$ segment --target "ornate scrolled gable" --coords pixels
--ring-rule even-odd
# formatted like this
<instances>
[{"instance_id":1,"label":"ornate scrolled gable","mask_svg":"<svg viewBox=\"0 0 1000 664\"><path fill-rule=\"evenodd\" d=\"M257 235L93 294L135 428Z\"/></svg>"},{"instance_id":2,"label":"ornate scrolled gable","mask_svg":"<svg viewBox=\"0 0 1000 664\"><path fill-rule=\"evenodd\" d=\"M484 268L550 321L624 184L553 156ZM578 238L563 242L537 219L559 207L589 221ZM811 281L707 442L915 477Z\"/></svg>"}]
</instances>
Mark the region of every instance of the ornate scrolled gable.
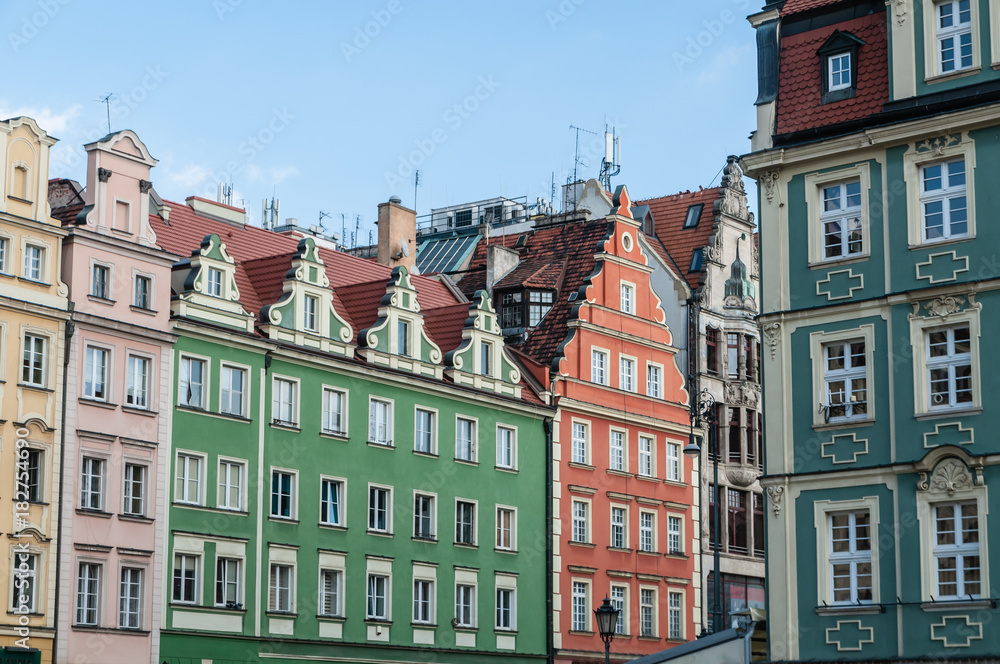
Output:
<instances>
[{"instance_id":1,"label":"ornate scrolled gable","mask_svg":"<svg viewBox=\"0 0 1000 664\"><path fill-rule=\"evenodd\" d=\"M469 308L469 315L465 322L460 346L445 355L446 372L455 383L520 398L520 372L506 355L501 326L489 295L482 289L475 293ZM484 347L489 366L484 367Z\"/></svg>"},{"instance_id":2,"label":"ornate scrolled gable","mask_svg":"<svg viewBox=\"0 0 1000 664\"><path fill-rule=\"evenodd\" d=\"M190 258L174 265L172 277L172 285L177 295L172 304L172 312L174 316L195 318L218 324L253 332L253 316L245 310L239 300L240 295L235 276L236 266L234 259L228 254L225 245L217 234L211 234L204 238L199 248L193 251ZM210 295L208 285L210 268L221 272L221 296Z\"/></svg>"},{"instance_id":3,"label":"ornate scrolled gable","mask_svg":"<svg viewBox=\"0 0 1000 664\"><path fill-rule=\"evenodd\" d=\"M320 256L313 238L303 238L299 243L283 284L283 292L278 301L262 308L260 315L262 332L269 337L352 357L354 351L353 341L354 329L336 310L324 262ZM308 329L306 323L306 308L307 298L315 298L315 329Z\"/></svg>"},{"instance_id":4,"label":"ornate scrolled gable","mask_svg":"<svg viewBox=\"0 0 1000 664\"><path fill-rule=\"evenodd\" d=\"M358 338L361 355L369 362L440 379L443 373L441 349L427 335L424 329L424 317L420 310L416 289L412 285L409 272L404 266L397 266L392 272L379 306L377 319L372 326L361 331ZM399 347L400 320L407 324L409 334L408 353L404 355L397 352Z\"/></svg>"}]
</instances>

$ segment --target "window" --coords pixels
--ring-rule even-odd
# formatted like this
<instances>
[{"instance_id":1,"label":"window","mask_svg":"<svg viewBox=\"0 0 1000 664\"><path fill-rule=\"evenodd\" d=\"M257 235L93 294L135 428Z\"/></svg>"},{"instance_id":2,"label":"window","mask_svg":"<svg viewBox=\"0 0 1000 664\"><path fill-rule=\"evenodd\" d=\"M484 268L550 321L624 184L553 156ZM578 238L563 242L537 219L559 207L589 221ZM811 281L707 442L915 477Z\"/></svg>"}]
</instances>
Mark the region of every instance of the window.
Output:
<instances>
[{"instance_id":1,"label":"window","mask_svg":"<svg viewBox=\"0 0 1000 664\"><path fill-rule=\"evenodd\" d=\"M185 603L197 603L196 591L199 556L184 554L175 554L174 558L173 581L173 591L172 598L174 602Z\"/></svg>"},{"instance_id":2,"label":"window","mask_svg":"<svg viewBox=\"0 0 1000 664\"><path fill-rule=\"evenodd\" d=\"M635 286L633 285L622 282L620 285L620 308L623 313L630 314L635 314Z\"/></svg>"},{"instance_id":3,"label":"window","mask_svg":"<svg viewBox=\"0 0 1000 664\"><path fill-rule=\"evenodd\" d=\"M184 503L201 504L200 486L201 482L201 457L189 454L178 453L175 471L176 482L175 501Z\"/></svg>"},{"instance_id":4,"label":"window","mask_svg":"<svg viewBox=\"0 0 1000 664\"><path fill-rule=\"evenodd\" d=\"M322 429L324 433L342 434L346 434L346 428L344 425L344 407L346 399L346 393L328 388L323 388L323 395Z\"/></svg>"},{"instance_id":5,"label":"window","mask_svg":"<svg viewBox=\"0 0 1000 664\"><path fill-rule=\"evenodd\" d=\"M607 367L608 359L608 353L604 351L592 349L591 366L592 382L602 385L608 385Z\"/></svg>"},{"instance_id":6,"label":"window","mask_svg":"<svg viewBox=\"0 0 1000 664\"><path fill-rule=\"evenodd\" d=\"M832 604L872 603L872 564L870 519L868 510L829 514L830 544L829 560L832 592L830 600Z\"/></svg>"},{"instance_id":7,"label":"window","mask_svg":"<svg viewBox=\"0 0 1000 664\"><path fill-rule=\"evenodd\" d=\"M572 601L571 614L571 625L573 631L582 632L589 631L590 622L589 617L589 587L587 583L574 581L572 584L571 603Z\"/></svg>"},{"instance_id":8,"label":"window","mask_svg":"<svg viewBox=\"0 0 1000 664\"><path fill-rule=\"evenodd\" d=\"M636 391L635 370L635 360L631 358L620 357L620 382L619 386L621 390L632 392Z\"/></svg>"},{"instance_id":9,"label":"window","mask_svg":"<svg viewBox=\"0 0 1000 664\"><path fill-rule=\"evenodd\" d=\"M39 555L19 552L15 555L14 562L17 571L11 573L13 584L13 596L12 605L15 609L26 610L30 613L36 613L36 596L38 563Z\"/></svg>"},{"instance_id":10,"label":"window","mask_svg":"<svg viewBox=\"0 0 1000 664\"><path fill-rule=\"evenodd\" d=\"M44 255L44 248L34 245L29 244L25 246L23 270L23 277L27 279L40 282L42 279L42 275Z\"/></svg>"},{"instance_id":11,"label":"window","mask_svg":"<svg viewBox=\"0 0 1000 664\"><path fill-rule=\"evenodd\" d=\"M971 346L970 329L967 325L955 327L930 329L926 333L927 357L926 361L929 392L929 409L940 409L972 405L973 399Z\"/></svg>"},{"instance_id":12,"label":"window","mask_svg":"<svg viewBox=\"0 0 1000 664\"><path fill-rule=\"evenodd\" d=\"M553 302L553 293L549 291L530 291L529 296L529 326L533 327L537 326L545 315L551 310Z\"/></svg>"},{"instance_id":13,"label":"window","mask_svg":"<svg viewBox=\"0 0 1000 664\"><path fill-rule=\"evenodd\" d=\"M138 275L134 278L133 299L133 306L150 311L152 305L151 298L152 293L151 282L151 278L146 276Z\"/></svg>"},{"instance_id":14,"label":"window","mask_svg":"<svg viewBox=\"0 0 1000 664\"><path fill-rule=\"evenodd\" d=\"M271 492L271 508L270 513L272 517L286 519L293 519L295 515L294 493L295 477L293 473L285 471L272 471Z\"/></svg>"},{"instance_id":15,"label":"window","mask_svg":"<svg viewBox=\"0 0 1000 664\"><path fill-rule=\"evenodd\" d=\"M739 374L740 364L739 360L740 342L740 335L736 333L727 333L727 376L732 379L739 378Z\"/></svg>"},{"instance_id":16,"label":"window","mask_svg":"<svg viewBox=\"0 0 1000 664\"><path fill-rule=\"evenodd\" d=\"M208 295L215 297L222 297L222 285L223 275L222 271L210 267L208 270L207 282L206 286Z\"/></svg>"},{"instance_id":17,"label":"window","mask_svg":"<svg viewBox=\"0 0 1000 664\"><path fill-rule=\"evenodd\" d=\"M647 386L646 391L648 396L655 398L662 398L662 370L659 366L651 364L647 364Z\"/></svg>"},{"instance_id":18,"label":"window","mask_svg":"<svg viewBox=\"0 0 1000 664\"><path fill-rule=\"evenodd\" d=\"M580 464L587 464L589 456L588 451L589 427L587 424L579 422L572 422L572 454L571 458L572 462Z\"/></svg>"},{"instance_id":19,"label":"window","mask_svg":"<svg viewBox=\"0 0 1000 664\"><path fill-rule=\"evenodd\" d=\"M205 368L206 364L204 360L186 357L182 357L180 363L179 394L180 405L195 408L206 408L203 390L205 379Z\"/></svg>"},{"instance_id":20,"label":"window","mask_svg":"<svg viewBox=\"0 0 1000 664\"><path fill-rule=\"evenodd\" d=\"M614 630L614 634L621 635L626 634L627 614L628 607L627 598L627 588L623 586L611 586L610 591L610 600L613 607L618 611L617 618Z\"/></svg>"},{"instance_id":21,"label":"window","mask_svg":"<svg viewBox=\"0 0 1000 664\"><path fill-rule=\"evenodd\" d=\"M668 627L670 639L678 640L683 638L682 622L683 600L683 594L678 592L668 592Z\"/></svg>"},{"instance_id":22,"label":"window","mask_svg":"<svg viewBox=\"0 0 1000 664\"><path fill-rule=\"evenodd\" d=\"M293 608L293 569L291 565L271 563L270 568L269 599L268 610L274 612L291 612Z\"/></svg>"},{"instance_id":23,"label":"window","mask_svg":"<svg viewBox=\"0 0 1000 664\"><path fill-rule=\"evenodd\" d=\"M649 637L656 637L656 632L655 607L656 607L655 590L643 587L640 591L640 636Z\"/></svg>"},{"instance_id":24,"label":"window","mask_svg":"<svg viewBox=\"0 0 1000 664\"><path fill-rule=\"evenodd\" d=\"M456 607L455 626L462 627L470 628L475 626L475 586L463 584L456 584Z\"/></svg>"},{"instance_id":25,"label":"window","mask_svg":"<svg viewBox=\"0 0 1000 664\"><path fill-rule=\"evenodd\" d=\"M828 57L828 91L835 91L850 88L852 84L851 77L851 54L849 52L832 55Z\"/></svg>"},{"instance_id":26,"label":"window","mask_svg":"<svg viewBox=\"0 0 1000 664\"><path fill-rule=\"evenodd\" d=\"M414 499L414 537L421 539L436 539L436 522L435 497L431 495L421 494L415 494Z\"/></svg>"},{"instance_id":27,"label":"window","mask_svg":"<svg viewBox=\"0 0 1000 664\"><path fill-rule=\"evenodd\" d=\"M109 267L102 265L93 265L92 270L91 290L89 295L106 300L109 299Z\"/></svg>"},{"instance_id":28,"label":"window","mask_svg":"<svg viewBox=\"0 0 1000 664\"><path fill-rule=\"evenodd\" d=\"M625 432L617 430L611 430L609 435L610 455L610 469L623 472L626 470L625 455Z\"/></svg>"},{"instance_id":29,"label":"window","mask_svg":"<svg viewBox=\"0 0 1000 664\"><path fill-rule=\"evenodd\" d=\"M572 524L571 537L573 542L586 543L590 543L589 530L589 505L587 502L574 500L572 503Z\"/></svg>"},{"instance_id":30,"label":"window","mask_svg":"<svg viewBox=\"0 0 1000 664\"><path fill-rule=\"evenodd\" d=\"M123 492L124 496L124 503L123 510L124 514L136 516L144 516L145 512L144 496L145 492L146 466L126 462L125 468Z\"/></svg>"},{"instance_id":31,"label":"window","mask_svg":"<svg viewBox=\"0 0 1000 664\"><path fill-rule=\"evenodd\" d=\"M82 509L103 510L103 478L104 460L84 456L82 463L81 500L80 505Z\"/></svg>"},{"instance_id":32,"label":"window","mask_svg":"<svg viewBox=\"0 0 1000 664\"><path fill-rule=\"evenodd\" d=\"M392 403L374 398L370 400L369 419L369 442L382 445L392 446Z\"/></svg>"},{"instance_id":33,"label":"window","mask_svg":"<svg viewBox=\"0 0 1000 664\"><path fill-rule=\"evenodd\" d=\"M940 162L920 167L921 178L920 199L923 227L923 241L942 240L967 236L969 232L965 159L961 158L947 162Z\"/></svg>"},{"instance_id":34,"label":"window","mask_svg":"<svg viewBox=\"0 0 1000 664\"><path fill-rule=\"evenodd\" d=\"M391 493L390 489L381 487L369 486L368 529L371 531L385 533L389 533L391 526L390 518L391 506Z\"/></svg>"},{"instance_id":35,"label":"window","mask_svg":"<svg viewBox=\"0 0 1000 664\"><path fill-rule=\"evenodd\" d=\"M497 630L514 630L514 624L515 590L507 588L496 588L496 624L495 626Z\"/></svg>"},{"instance_id":36,"label":"window","mask_svg":"<svg viewBox=\"0 0 1000 664\"><path fill-rule=\"evenodd\" d=\"M824 247L824 259L832 259L860 255L863 251L863 232L861 214L862 197L860 180L844 181L822 187L820 222L823 229Z\"/></svg>"},{"instance_id":37,"label":"window","mask_svg":"<svg viewBox=\"0 0 1000 664\"><path fill-rule=\"evenodd\" d=\"M238 417L245 417L245 400L246 370L222 364L221 369L221 377L220 412Z\"/></svg>"},{"instance_id":38,"label":"window","mask_svg":"<svg viewBox=\"0 0 1000 664\"><path fill-rule=\"evenodd\" d=\"M855 419L865 419L867 415L867 360L865 340L862 339L824 345L826 399L826 420L832 422Z\"/></svg>"},{"instance_id":39,"label":"window","mask_svg":"<svg viewBox=\"0 0 1000 664\"><path fill-rule=\"evenodd\" d=\"M366 618L370 620L382 620L384 621L389 619L388 605L388 596L389 576L374 574L369 574L367 584L367 605Z\"/></svg>"},{"instance_id":40,"label":"window","mask_svg":"<svg viewBox=\"0 0 1000 664\"><path fill-rule=\"evenodd\" d=\"M668 535L667 539L668 549L668 553L673 554L683 554L681 529L682 527L682 521L681 517L675 516L668 516Z\"/></svg>"},{"instance_id":41,"label":"window","mask_svg":"<svg viewBox=\"0 0 1000 664\"><path fill-rule=\"evenodd\" d=\"M504 330L523 327L523 306L522 301L523 297L521 292L515 292L513 293L504 293L501 297L501 325Z\"/></svg>"},{"instance_id":42,"label":"window","mask_svg":"<svg viewBox=\"0 0 1000 664\"><path fill-rule=\"evenodd\" d=\"M42 486L41 482L42 474L42 451L28 448L26 462L27 482L22 484L26 487L27 495L28 502L42 502Z\"/></svg>"},{"instance_id":43,"label":"window","mask_svg":"<svg viewBox=\"0 0 1000 664\"><path fill-rule=\"evenodd\" d=\"M410 326L408 321L403 319L398 319L397 324L397 354L403 356L410 356Z\"/></svg>"},{"instance_id":44,"label":"window","mask_svg":"<svg viewBox=\"0 0 1000 664\"><path fill-rule=\"evenodd\" d=\"M646 436L640 436L638 443L638 474L641 476L650 477L654 476L653 447L653 439Z\"/></svg>"},{"instance_id":45,"label":"window","mask_svg":"<svg viewBox=\"0 0 1000 664\"><path fill-rule=\"evenodd\" d=\"M228 460L220 460L219 465L217 505L221 509L240 511L243 509L242 500L242 488L244 469L244 463Z\"/></svg>"},{"instance_id":46,"label":"window","mask_svg":"<svg viewBox=\"0 0 1000 664\"><path fill-rule=\"evenodd\" d=\"M323 478L321 481L321 499L320 520L322 524L337 526L343 526L344 510L343 499L344 501L344 488L343 481Z\"/></svg>"},{"instance_id":47,"label":"window","mask_svg":"<svg viewBox=\"0 0 1000 664\"><path fill-rule=\"evenodd\" d=\"M719 331L713 328L706 328L706 372L710 375L716 376L719 374L718 357Z\"/></svg>"},{"instance_id":48,"label":"window","mask_svg":"<svg viewBox=\"0 0 1000 664\"><path fill-rule=\"evenodd\" d=\"M297 383L291 380L275 378L273 384L272 415L273 421L278 424L297 425Z\"/></svg>"},{"instance_id":49,"label":"window","mask_svg":"<svg viewBox=\"0 0 1000 664\"><path fill-rule=\"evenodd\" d=\"M973 67L972 22L970 0L956 0L956 1L940 3L936 5L938 57L939 73L943 74L954 71Z\"/></svg>"},{"instance_id":50,"label":"window","mask_svg":"<svg viewBox=\"0 0 1000 664\"><path fill-rule=\"evenodd\" d=\"M317 321L318 298L314 296L306 295L303 302L304 311L303 324L305 330L315 332L318 330Z\"/></svg>"},{"instance_id":51,"label":"window","mask_svg":"<svg viewBox=\"0 0 1000 664\"><path fill-rule=\"evenodd\" d=\"M461 544L476 545L476 504L471 502L463 501L460 500L456 502L456 519L455 542Z\"/></svg>"},{"instance_id":52,"label":"window","mask_svg":"<svg viewBox=\"0 0 1000 664\"><path fill-rule=\"evenodd\" d=\"M341 591L343 574L341 570L323 569L320 574L320 588L319 611L320 615L329 617L342 615L341 610Z\"/></svg>"},{"instance_id":53,"label":"window","mask_svg":"<svg viewBox=\"0 0 1000 664\"><path fill-rule=\"evenodd\" d=\"M703 248L697 248L692 251L691 260L689 266L689 272L698 272L702 270L703 264Z\"/></svg>"},{"instance_id":54,"label":"window","mask_svg":"<svg viewBox=\"0 0 1000 664\"><path fill-rule=\"evenodd\" d=\"M652 552L655 550L654 544L655 540L655 514L651 512L640 512L639 529L639 551Z\"/></svg>"},{"instance_id":55,"label":"window","mask_svg":"<svg viewBox=\"0 0 1000 664\"><path fill-rule=\"evenodd\" d=\"M220 607L235 608L242 604L241 597L241 572L242 560L233 558L218 557L216 563L216 591L215 604Z\"/></svg>"},{"instance_id":56,"label":"window","mask_svg":"<svg viewBox=\"0 0 1000 664\"><path fill-rule=\"evenodd\" d=\"M516 514L515 510L511 508L497 507L496 516L496 548L504 550L514 550L516 539Z\"/></svg>"},{"instance_id":57,"label":"window","mask_svg":"<svg viewBox=\"0 0 1000 664\"><path fill-rule=\"evenodd\" d=\"M98 622L100 579L103 567L97 563L84 562L79 564L76 604L76 624L84 626L96 626Z\"/></svg>"},{"instance_id":58,"label":"window","mask_svg":"<svg viewBox=\"0 0 1000 664\"><path fill-rule=\"evenodd\" d=\"M496 466L502 468L513 469L515 466L516 452L516 431L510 427L497 426L497 453Z\"/></svg>"},{"instance_id":59,"label":"window","mask_svg":"<svg viewBox=\"0 0 1000 664\"><path fill-rule=\"evenodd\" d=\"M119 617L118 626L123 629L141 629L142 583L143 569L123 567L121 571L119 602Z\"/></svg>"},{"instance_id":60,"label":"window","mask_svg":"<svg viewBox=\"0 0 1000 664\"><path fill-rule=\"evenodd\" d=\"M755 556L763 557L765 550L764 503L762 494L753 494L753 547Z\"/></svg>"},{"instance_id":61,"label":"window","mask_svg":"<svg viewBox=\"0 0 1000 664\"><path fill-rule=\"evenodd\" d=\"M703 204L690 205L687 211L684 223L683 228L688 229L697 227L703 208Z\"/></svg>"},{"instance_id":62,"label":"window","mask_svg":"<svg viewBox=\"0 0 1000 664\"><path fill-rule=\"evenodd\" d=\"M746 492L727 488L728 498L728 552L733 553L746 554L748 549Z\"/></svg>"},{"instance_id":63,"label":"window","mask_svg":"<svg viewBox=\"0 0 1000 664\"><path fill-rule=\"evenodd\" d=\"M679 443L667 442L666 446L667 458L667 479L671 481L682 482L681 471L681 449Z\"/></svg>"},{"instance_id":64,"label":"window","mask_svg":"<svg viewBox=\"0 0 1000 664\"><path fill-rule=\"evenodd\" d=\"M432 611L434 594L434 581L418 579L414 581L413 604L413 622L417 623L428 624L433 622L433 613Z\"/></svg>"},{"instance_id":65,"label":"window","mask_svg":"<svg viewBox=\"0 0 1000 664\"><path fill-rule=\"evenodd\" d=\"M933 548L936 598L979 598L981 594L981 573L978 505L975 501L964 503L940 504L934 506L934 535Z\"/></svg>"},{"instance_id":66,"label":"window","mask_svg":"<svg viewBox=\"0 0 1000 664\"><path fill-rule=\"evenodd\" d=\"M491 376L492 374L491 360L492 354L492 344L484 341L480 343L480 373L485 376Z\"/></svg>"},{"instance_id":67,"label":"window","mask_svg":"<svg viewBox=\"0 0 1000 664\"><path fill-rule=\"evenodd\" d=\"M456 424L456 458L463 461L475 462L477 458L476 447L476 422L471 420L459 417Z\"/></svg>"},{"instance_id":68,"label":"window","mask_svg":"<svg viewBox=\"0 0 1000 664\"><path fill-rule=\"evenodd\" d=\"M109 351L105 349L88 346L85 352L84 397L90 399L104 401L108 399L107 388L107 378Z\"/></svg>"},{"instance_id":69,"label":"window","mask_svg":"<svg viewBox=\"0 0 1000 664\"><path fill-rule=\"evenodd\" d=\"M624 549L628 547L626 528L626 518L627 512L626 508L613 506L611 509L611 536L610 547L615 548Z\"/></svg>"},{"instance_id":70,"label":"window","mask_svg":"<svg viewBox=\"0 0 1000 664\"><path fill-rule=\"evenodd\" d=\"M436 453L436 413L433 411L417 408L415 412L415 426L414 451L427 454L432 454Z\"/></svg>"},{"instance_id":71,"label":"window","mask_svg":"<svg viewBox=\"0 0 1000 664\"><path fill-rule=\"evenodd\" d=\"M150 359L129 354L127 361L127 378L126 405L141 409L148 409L149 370Z\"/></svg>"},{"instance_id":72,"label":"window","mask_svg":"<svg viewBox=\"0 0 1000 664\"><path fill-rule=\"evenodd\" d=\"M0 273L4 273L8 272L8 249L9 243L7 238L0 237Z\"/></svg>"}]
</instances>

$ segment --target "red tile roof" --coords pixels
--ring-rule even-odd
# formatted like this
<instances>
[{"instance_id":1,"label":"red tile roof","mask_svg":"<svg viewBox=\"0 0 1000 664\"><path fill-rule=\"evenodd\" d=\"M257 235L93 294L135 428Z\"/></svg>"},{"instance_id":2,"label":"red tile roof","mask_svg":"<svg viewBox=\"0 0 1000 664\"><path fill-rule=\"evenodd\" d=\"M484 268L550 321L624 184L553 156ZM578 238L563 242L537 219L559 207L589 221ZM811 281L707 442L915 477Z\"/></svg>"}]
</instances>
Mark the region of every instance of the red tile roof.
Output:
<instances>
[{"instance_id":1,"label":"red tile roof","mask_svg":"<svg viewBox=\"0 0 1000 664\"><path fill-rule=\"evenodd\" d=\"M692 289L697 289L703 272L690 272L692 252L696 249L707 246L714 222L714 204L721 194L721 188L715 187L694 192L684 192L673 195L637 201L636 205L649 205L653 216L655 232L667 253ZM689 207L698 204L703 205L697 226L687 229L683 228Z\"/></svg>"},{"instance_id":2,"label":"red tile roof","mask_svg":"<svg viewBox=\"0 0 1000 664\"><path fill-rule=\"evenodd\" d=\"M782 38L777 103L777 134L783 134L862 118L880 111L888 98L888 57L886 13L882 12ZM837 29L852 34L866 43L859 47L858 57L856 94L853 98L821 105L822 83L822 66L817 51Z\"/></svg>"},{"instance_id":3,"label":"red tile roof","mask_svg":"<svg viewBox=\"0 0 1000 664\"><path fill-rule=\"evenodd\" d=\"M788 0L781 11L781 16L783 17L827 6L845 2L845 0Z\"/></svg>"},{"instance_id":4,"label":"red tile roof","mask_svg":"<svg viewBox=\"0 0 1000 664\"><path fill-rule=\"evenodd\" d=\"M470 303L460 303L444 307L440 307L425 313L425 331L445 353L456 348L460 345L465 322L469 316ZM532 390L524 390L528 393Z\"/></svg>"}]
</instances>

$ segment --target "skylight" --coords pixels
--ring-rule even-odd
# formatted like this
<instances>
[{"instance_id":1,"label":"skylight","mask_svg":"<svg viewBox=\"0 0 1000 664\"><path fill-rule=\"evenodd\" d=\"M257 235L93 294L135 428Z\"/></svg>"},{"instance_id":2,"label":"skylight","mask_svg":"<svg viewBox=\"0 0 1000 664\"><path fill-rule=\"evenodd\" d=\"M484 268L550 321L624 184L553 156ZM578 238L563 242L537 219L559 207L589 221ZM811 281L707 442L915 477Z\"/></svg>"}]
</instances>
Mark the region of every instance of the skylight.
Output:
<instances>
[{"instance_id":1,"label":"skylight","mask_svg":"<svg viewBox=\"0 0 1000 664\"><path fill-rule=\"evenodd\" d=\"M703 207L703 204L694 204L689 207L687 213L683 226L683 228L694 228L698 225Z\"/></svg>"}]
</instances>

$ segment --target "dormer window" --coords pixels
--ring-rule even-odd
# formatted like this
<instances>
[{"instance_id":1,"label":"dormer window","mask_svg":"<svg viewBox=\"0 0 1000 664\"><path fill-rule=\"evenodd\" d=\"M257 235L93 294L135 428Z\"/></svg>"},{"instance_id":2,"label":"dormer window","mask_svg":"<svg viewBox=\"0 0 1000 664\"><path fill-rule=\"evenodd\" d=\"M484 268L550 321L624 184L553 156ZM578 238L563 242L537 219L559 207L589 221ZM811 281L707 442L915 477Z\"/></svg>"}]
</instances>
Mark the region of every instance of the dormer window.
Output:
<instances>
[{"instance_id":1,"label":"dormer window","mask_svg":"<svg viewBox=\"0 0 1000 664\"><path fill-rule=\"evenodd\" d=\"M545 315L551 310L553 303L553 293L550 291L530 291L529 298L529 326L533 327L537 326Z\"/></svg>"},{"instance_id":2,"label":"dormer window","mask_svg":"<svg viewBox=\"0 0 1000 664\"><path fill-rule=\"evenodd\" d=\"M410 356L410 326L409 322L403 319L399 319L397 323L397 354L403 356Z\"/></svg>"},{"instance_id":3,"label":"dormer window","mask_svg":"<svg viewBox=\"0 0 1000 664\"><path fill-rule=\"evenodd\" d=\"M222 288L223 274L221 270L209 267L207 275L207 294L211 296L221 298L222 296Z\"/></svg>"},{"instance_id":4,"label":"dormer window","mask_svg":"<svg viewBox=\"0 0 1000 664\"><path fill-rule=\"evenodd\" d=\"M849 52L829 56L827 65L829 78L828 83L828 90L832 92L835 91L850 88L852 84L851 65L851 54Z\"/></svg>"},{"instance_id":5,"label":"dormer window","mask_svg":"<svg viewBox=\"0 0 1000 664\"><path fill-rule=\"evenodd\" d=\"M817 51L822 65L822 87L820 103L825 104L855 97L857 83L858 51L864 42L851 34L836 30Z\"/></svg>"},{"instance_id":6,"label":"dormer window","mask_svg":"<svg viewBox=\"0 0 1000 664\"><path fill-rule=\"evenodd\" d=\"M703 208L703 204L689 205L683 226L684 229L688 229L697 228Z\"/></svg>"},{"instance_id":7,"label":"dormer window","mask_svg":"<svg viewBox=\"0 0 1000 664\"><path fill-rule=\"evenodd\" d=\"M317 331L317 320L318 298L306 295L304 299L304 315L303 322L304 328L308 331L314 332Z\"/></svg>"},{"instance_id":8,"label":"dormer window","mask_svg":"<svg viewBox=\"0 0 1000 664\"><path fill-rule=\"evenodd\" d=\"M523 326L523 315L522 292L502 293L501 300L501 327L506 330L512 328L519 328Z\"/></svg>"}]
</instances>

